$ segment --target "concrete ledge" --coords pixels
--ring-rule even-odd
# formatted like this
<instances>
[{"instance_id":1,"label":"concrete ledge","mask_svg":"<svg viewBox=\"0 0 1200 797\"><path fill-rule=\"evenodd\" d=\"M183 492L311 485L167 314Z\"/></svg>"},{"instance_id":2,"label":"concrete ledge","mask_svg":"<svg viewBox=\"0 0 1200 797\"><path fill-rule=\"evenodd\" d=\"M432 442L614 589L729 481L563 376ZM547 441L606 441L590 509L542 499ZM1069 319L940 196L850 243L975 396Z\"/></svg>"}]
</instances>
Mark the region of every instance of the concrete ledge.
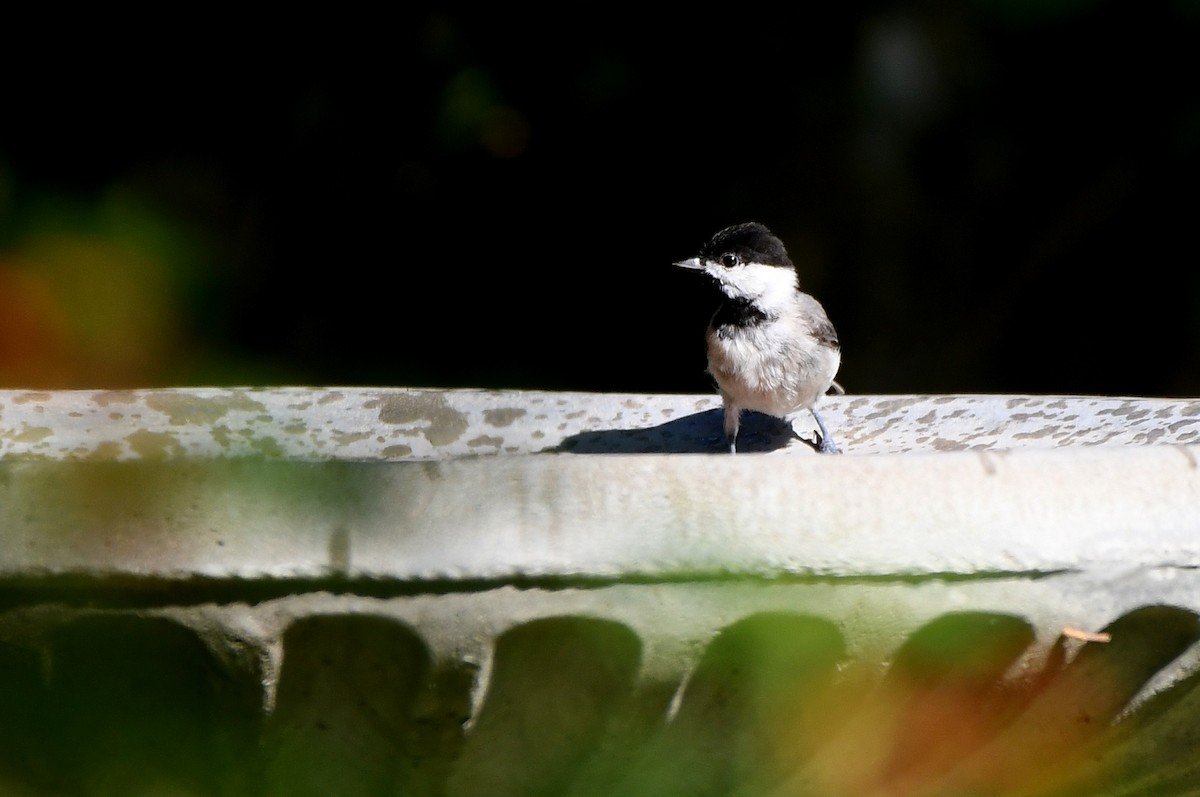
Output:
<instances>
[{"instance_id":1,"label":"concrete ledge","mask_svg":"<svg viewBox=\"0 0 1200 797\"><path fill-rule=\"evenodd\" d=\"M1200 401L1050 397L831 397L827 416L847 455L818 457L803 439L812 430L750 418L747 456L719 453L720 420L713 397L388 390L276 390L0 393L0 773L0 792L18 794L594 794L1169 793L1200 778L1193 755L1200 611L1200 477L1195 440Z\"/></svg>"},{"instance_id":2,"label":"concrete ledge","mask_svg":"<svg viewBox=\"0 0 1200 797\"><path fill-rule=\"evenodd\" d=\"M250 457L310 461L343 460L417 461L561 451L576 453L722 453L720 401L714 396L606 394L519 391L343 388L197 389L38 392L0 391L0 458L110 461ZM1200 400L1049 396L830 396L823 406L823 414L848 455L918 452L1200 443ZM797 436L813 439L810 418L796 418L794 428L751 413L739 443L745 451L790 455L814 453Z\"/></svg>"},{"instance_id":3,"label":"concrete ledge","mask_svg":"<svg viewBox=\"0 0 1200 797\"><path fill-rule=\"evenodd\" d=\"M766 578L788 575L850 578L945 575L1038 574L1111 566L1195 568L1200 565L1200 448L1172 447L843 457L617 456L600 458L553 455L415 463L296 463L247 460L143 463L81 463L11 462L0 465L0 502L5 515L5 544L0 553L0 577L77 575L176 578L378 579L412 583L705 578L729 574Z\"/></svg>"}]
</instances>

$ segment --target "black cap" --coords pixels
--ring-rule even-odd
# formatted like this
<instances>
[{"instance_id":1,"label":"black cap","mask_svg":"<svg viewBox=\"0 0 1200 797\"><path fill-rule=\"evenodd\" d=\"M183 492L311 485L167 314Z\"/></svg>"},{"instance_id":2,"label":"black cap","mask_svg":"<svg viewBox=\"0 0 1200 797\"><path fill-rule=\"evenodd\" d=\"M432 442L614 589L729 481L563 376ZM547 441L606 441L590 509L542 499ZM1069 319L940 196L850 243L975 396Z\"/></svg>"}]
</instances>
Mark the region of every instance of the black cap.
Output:
<instances>
[{"instance_id":1,"label":"black cap","mask_svg":"<svg viewBox=\"0 0 1200 797\"><path fill-rule=\"evenodd\" d=\"M795 269L782 242L765 225L755 222L748 222L727 227L718 232L701 248L700 257L705 259L716 260L727 254L734 254L743 262L751 262Z\"/></svg>"}]
</instances>

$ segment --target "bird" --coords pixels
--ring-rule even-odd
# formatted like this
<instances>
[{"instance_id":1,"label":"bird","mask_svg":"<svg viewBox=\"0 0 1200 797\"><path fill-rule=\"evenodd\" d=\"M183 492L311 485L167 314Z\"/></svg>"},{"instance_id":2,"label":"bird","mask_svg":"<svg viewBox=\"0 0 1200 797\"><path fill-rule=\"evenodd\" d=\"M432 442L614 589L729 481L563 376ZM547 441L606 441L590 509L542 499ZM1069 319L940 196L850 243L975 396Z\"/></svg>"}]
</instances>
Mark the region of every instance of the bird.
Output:
<instances>
[{"instance_id":1,"label":"bird","mask_svg":"<svg viewBox=\"0 0 1200 797\"><path fill-rule=\"evenodd\" d=\"M840 454L817 409L817 404L830 389L841 390L834 380L841 362L840 344L835 330L820 302L800 289L798 272L781 240L762 223L750 222L722 228L700 247L699 255L673 264L697 272L717 287L722 301L710 321L706 332L708 372L714 379L723 402L724 432L730 453L736 453L741 411L752 410L783 419L801 410L809 409L820 431L819 452Z\"/></svg>"}]
</instances>

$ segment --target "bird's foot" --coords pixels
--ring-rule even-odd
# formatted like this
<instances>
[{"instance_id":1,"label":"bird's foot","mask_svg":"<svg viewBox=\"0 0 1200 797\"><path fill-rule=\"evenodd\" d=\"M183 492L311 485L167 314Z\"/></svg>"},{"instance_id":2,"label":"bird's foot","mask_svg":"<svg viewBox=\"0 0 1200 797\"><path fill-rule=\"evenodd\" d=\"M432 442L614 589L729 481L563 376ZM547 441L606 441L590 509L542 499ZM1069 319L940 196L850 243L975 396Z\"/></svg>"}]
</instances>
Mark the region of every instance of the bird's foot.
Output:
<instances>
[{"instance_id":1,"label":"bird's foot","mask_svg":"<svg viewBox=\"0 0 1200 797\"><path fill-rule=\"evenodd\" d=\"M817 450L823 454L840 454L841 451L833 441L820 415L815 408L811 408L811 412L819 430L820 440Z\"/></svg>"},{"instance_id":2,"label":"bird's foot","mask_svg":"<svg viewBox=\"0 0 1200 797\"><path fill-rule=\"evenodd\" d=\"M842 453L839 447L835 444L831 438L822 436L817 447L818 452L822 454L838 454Z\"/></svg>"}]
</instances>

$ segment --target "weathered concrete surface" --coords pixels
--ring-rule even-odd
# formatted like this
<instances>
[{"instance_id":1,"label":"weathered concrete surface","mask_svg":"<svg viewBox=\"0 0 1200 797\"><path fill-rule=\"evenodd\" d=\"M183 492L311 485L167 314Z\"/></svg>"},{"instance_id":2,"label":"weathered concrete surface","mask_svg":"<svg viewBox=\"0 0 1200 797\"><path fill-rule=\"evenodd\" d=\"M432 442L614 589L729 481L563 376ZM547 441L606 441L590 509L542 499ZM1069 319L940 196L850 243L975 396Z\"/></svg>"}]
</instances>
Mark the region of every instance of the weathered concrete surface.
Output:
<instances>
[{"instance_id":1,"label":"weathered concrete surface","mask_svg":"<svg viewBox=\"0 0 1200 797\"><path fill-rule=\"evenodd\" d=\"M1200 447L1146 447L791 458L672 455L586 457L558 454L413 463L316 463L245 460L97 463L11 462L0 464L0 502L5 516L0 578L35 575L315 579L333 576L417 583L466 581L670 579L719 575L861 577L1039 573L1112 566L1193 568L1200 566Z\"/></svg>"},{"instance_id":2,"label":"weathered concrete surface","mask_svg":"<svg viewBox=\"0 0 1200 797\"><path fill-rule=\"evenodd\" d=\"M1200 401L1125 398L965 396L830 397L824 416L847 455L821 458L785 425L749 417L739 457L724 454L715 397L293 388L0 394L0 794L529 794L598 795L1183 794L1200 782L1197 654L1200 637Z\"/></svg>"},{"instance_id":3,"label":"weathered concrete surface","mask_svg":"<svg viewBox=\"0 0 1200 797\"><path fill-rule=\"evenodd\" d=\"M559 451L578 453L722 453L719 400L715 396L606 394L511 391L352 388L195 389L38 392L0 390L0 456L6 459L109 460L232 457L406 461ZM1049 396L829 396L821 410L833 434L848 455L972 449L981 450L1200 443L1200 400ZM762 416L748 414L740 450L792 454L814 453L785 426ZM811 441L815 427L804 414L794 419L796 432Z\"/></svg>"},{"instance_id":4,"label":"weathered concrete surface","mask_svg":"<svg viewBox=\"0 0 1200 797\"><path fill-rule=\"evenodd\" d=\"M0 502L6 520L0 574L309 579L333 576L420 582L447 580L672 578L711 574L861 576L1036 572L1110 565L1195 567L1200 562L1200 473L1193 441L1200 430L1200 401L1049 397L830 397L825 413L848 455L822 458L784 426L761 416L748 418L744 448L796 456L727 456L714 397L412 390L287 388L264 390L155 390L120 392L0 393Z\"/></svg>"}]
</instances>

